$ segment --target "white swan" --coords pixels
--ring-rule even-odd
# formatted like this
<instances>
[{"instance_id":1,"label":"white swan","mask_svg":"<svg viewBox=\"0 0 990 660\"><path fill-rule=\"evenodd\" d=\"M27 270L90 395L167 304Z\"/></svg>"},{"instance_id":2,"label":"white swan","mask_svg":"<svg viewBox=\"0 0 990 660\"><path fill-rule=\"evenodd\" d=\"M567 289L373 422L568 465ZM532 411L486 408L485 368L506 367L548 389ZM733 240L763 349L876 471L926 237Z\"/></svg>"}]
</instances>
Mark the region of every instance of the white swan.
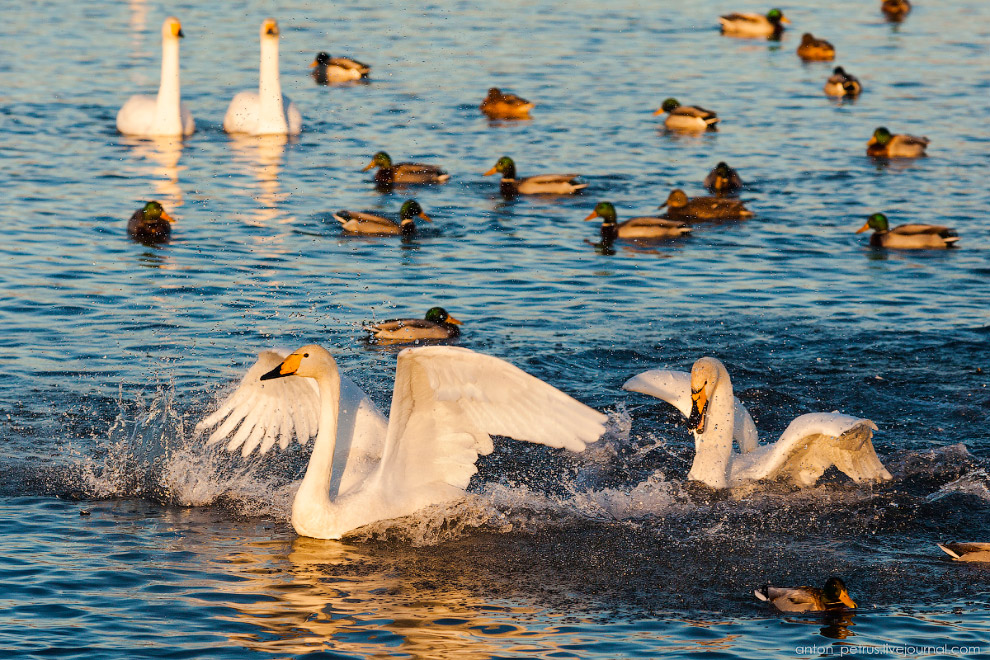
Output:
<instances>
[{"instance_id":1,"label":"white swan","mask_svg":"<svg viewBox=\"0 0 990 660\"><path fill-rule=\"evenodd\" d=\"M293 102L281 92L278 57L279 29L276 20L269 18L262 23L260 33L261 49L258 91L242 91L235 95L226 112L223 123L224 130L229 133L243 133L251 135L297 135L301 132L302 124L301 114Z\"/></svg>"},{"instance_id":2,"label":"white swan","mask_svg":"<svg viewBox=\"0 0 990 660\"><path fill-rule=\"evenodd\" d=\"M188 136L196 130L194 120L187 106L181 102L180 91L179 58L179 39L184 36L179 20L174 17L167 17L162 26L162 58L160 86L157 96L147 95L133 95L119 111L116 118L117 131L127 135L140 136Z\"/></svg>"},{"instance_id":3,"label":"white swan","mask_svg":"<svg viewBox=\"0 0 990 660\"><path fill-rule=\"evenodd\" d=\"M294 433L303 445L314 432L316 436L309 463L292 505L291 523L300 536L337 540L347 532L373 522L407 516L424 507L461 498L475 470L475 459L494 450L490 435L500 435L579 452L602 435L606 416L500 359L456 347L427 347L404 349L398 356L390 418L387 422L368 397L340 372L330 352L311 344L289 354L266 350L218 411L198 424L197 431L222 423L207 442L218 442L240 427L227 444L229 452L239 448L245 457L258 447L263 454L278 441L284 449Z\"/></svg>"},{"instance_id":4,"label":"white swan","mask_svg":"<svg viewBox=\"0 0 990 660\"><path fill-rule=\"evenodd\" d=\"M835 466L855 481L888 480L892 478L877 457L871 441L876 426L872 421L836 413L815 413L802 415L793 420L776 443L759 446L755 428L747 411L735 397L727 370L719 360L705 357L695 362L690 373L659 370L644 372L630 379L623 385L624 389L652 395L671 403L684 414L695 437L696 455L687 478L703 482L714 488L732 487L748 482L782 476L801 486L814 484L829 466ZM740 453L733 453L731 440L735 437L740 446Z\"/></svg>"}]
</instances>

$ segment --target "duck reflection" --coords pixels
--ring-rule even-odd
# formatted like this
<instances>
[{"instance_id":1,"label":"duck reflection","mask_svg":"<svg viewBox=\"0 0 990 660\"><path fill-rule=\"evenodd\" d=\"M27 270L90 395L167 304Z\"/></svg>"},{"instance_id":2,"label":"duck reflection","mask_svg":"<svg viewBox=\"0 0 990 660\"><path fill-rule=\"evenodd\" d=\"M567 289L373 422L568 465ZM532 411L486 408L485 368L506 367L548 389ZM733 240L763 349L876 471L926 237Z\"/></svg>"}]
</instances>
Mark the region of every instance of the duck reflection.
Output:
<instances>
[{"instance_id":1,"label":"duck reflection","mask_svg":"<svg viewBox=\"0 0 990 660\"><path fill-rule=\"evenodd\" d=\"M183 150L183 141L176 137L136 138L121 136L122 143L130 146L133 154L140 159L139 171L140 175L150 177L152 192L144 196L150 199L154 198L170 210L183 205L183 194L179 182L179 173L187 168L178 164Z\"/></svg>"},{"instance_id":2,"label":"duck reflection","mask_svg":"<svg viewBox=\"0 0 990 660\"><path fill-rule=\"evenodd\" d=\"M518 636L523 630L504 617L494 618L493 614L508 609L474 595L472 587L474 577L457 568L463 564L445 561L442 572L417 566L416 550L391 547L386 555L376 554L360 546L300 537L293 541L283 566L276 548L260 544L255 553L249 544L227 560L236 566L241 581L230 585L243 595L233 595L228 606L238 611L240 621L252 624L252 633L234 633L231 640L249 649L278 654L301 654L331 647L338 652L369 655L399 653L416 657L493 658L506 643L498 638Z\"/></svg>"},{"instance_id":3,"label":"duck reflection","mask_svg":"<svg viewBox=\"0 0 990 660\"><path fill-rule=\"evenodd\" d=\"M285 135L250 136L231 134L230 144L234 154L234 161L240 171L251 176L253 182L244 186L244 190L257 204L257 208L244 217L246 223L257 227L291 223L295 218L282 210L281 206L288 197L288 193L282 190L279 178L284 159L285 148L289 138Z\"/></svg>"}]
</instances>

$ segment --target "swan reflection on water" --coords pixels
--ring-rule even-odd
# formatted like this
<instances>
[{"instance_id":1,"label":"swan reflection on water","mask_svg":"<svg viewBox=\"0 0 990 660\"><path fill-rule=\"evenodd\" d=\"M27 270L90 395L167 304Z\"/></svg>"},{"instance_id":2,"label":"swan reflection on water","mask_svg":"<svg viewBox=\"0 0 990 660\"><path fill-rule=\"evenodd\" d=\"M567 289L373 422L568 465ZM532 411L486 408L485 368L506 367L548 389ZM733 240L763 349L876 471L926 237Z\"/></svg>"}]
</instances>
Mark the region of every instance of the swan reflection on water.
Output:
<instances>
[{"instance_id":1,"label":"swan reflection on water","mask_svg":"<svg viewBox=\"0 0 990 660\"><path fill-rule=\"evenodd\" d=\"M184 145L180 137L166 137L138 138L121 136L122 143L130 147L130 151L138 161L135 168L139 177L148 177L151 193L147 195L148 199L156 199L167 209L173 209L183 205L183 192L179 182L179 174L187 168L179 165Z\"/></svg>"},{"instance_id":2,"label":"swan reflection on water","mask_svg":"<svg viewBox=\"0 0 990 660\"><path fill-rule=\"evenodd\" d=\"M229 141L236 169L247 176L242 178L241 192L251 197L257 204L256 208L239 216L246 224L257 227L263 227L275 224L287 224L295 221L295 216L287 213L281 208L290 195L283 190L279 178L284 161L285 151L289 138L284 135L251 136L232 134Z\"/></svg>"}]
</instances>

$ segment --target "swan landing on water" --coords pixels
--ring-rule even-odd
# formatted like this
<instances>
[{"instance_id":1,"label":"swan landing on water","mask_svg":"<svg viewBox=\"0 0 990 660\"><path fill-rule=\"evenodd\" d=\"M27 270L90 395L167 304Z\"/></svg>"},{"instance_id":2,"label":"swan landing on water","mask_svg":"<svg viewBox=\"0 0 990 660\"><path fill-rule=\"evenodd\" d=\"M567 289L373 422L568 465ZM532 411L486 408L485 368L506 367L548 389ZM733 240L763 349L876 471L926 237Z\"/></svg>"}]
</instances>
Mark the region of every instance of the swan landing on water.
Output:
<instances>
[{"instance_id":1,"label":"swan landing on water","mask_svg":"<svg viewBox=\"0 0 990 660\"><path fill-rule=\"evenodd\" d=\"M891 476L877 457L871 441L876 426L872 421L836 413L815 413L802 415L794 419L776 443L759 445L755 426L747 410L734 396L728 372L720 360L704 357L695 362L690 373L662 370L647 371L632 378L623 385L624 389L652 395L674 405L686 417L695 439L696 453L688 478L702 482L713 488L729 488L753 481L782 477L802 486L813 485L828 467L834 466L858 483L873 480L891 480ZM740 452L733 452L732 443L735 438Z\"/></svg>"},{"instance_id":2,"label":"swan landing on water","mask_svg":"<svg viewBox=\"0 0 990 660\"><path fill-rule=\"evenodd\" d=\"M197 425L198 431L220 425L207 440L210 445L231 436L226 448L247 457L257 447L262 455L277 442L285 450L294 434L302 445L316 434L307 469L292 504L291 522L299 535L332 540L369 523L407 516L427 506L453 501L463 496L475 469L476 458L493 452L492 434L579 452L604 433L605 416L503 360L458 347L426 347L405 349L399 353L389 420L385 419L367 396L353 382L339 373L335 360L326 349L310 344L290 354L264 350L236 389L215 412Z\"/></svg>"}]
</instances>

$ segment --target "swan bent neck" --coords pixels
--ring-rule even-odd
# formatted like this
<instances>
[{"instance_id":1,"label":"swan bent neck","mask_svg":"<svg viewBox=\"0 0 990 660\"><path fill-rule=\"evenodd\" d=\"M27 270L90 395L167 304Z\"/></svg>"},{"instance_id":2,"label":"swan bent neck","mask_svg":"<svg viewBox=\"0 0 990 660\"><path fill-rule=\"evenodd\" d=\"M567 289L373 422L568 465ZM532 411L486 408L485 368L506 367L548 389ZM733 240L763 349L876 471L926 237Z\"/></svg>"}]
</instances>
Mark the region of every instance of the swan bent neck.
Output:
<instances>
[{"instance_id":1,"label":"swan bent neck","mask_svg":"<svg viewBox=\"0 0 990 660\"><path fill-rule=\"evenodd\" d=\"M704 387L708 394L707 410L704 414L702 431L693 430L696 447L696 454L688 478L692 480L700 481L713 488L728 488L729 483L734 427L735 405L732 386L727 370L720 362L713 360L704 363L700 360L692 370L692 391L699 387ZM699 375L698 364L703 364L708 370L703 375ZM701 382L695 383L701 377Z\"/></svg>"},{"instance_id":2,"label":"swan bent neck","mask_svg":"<svg viewBox=\"0 0 990 660\"><path fill-rule=\"evenodd\" d=\"M285 134L289 132L280 84L278 36L263 35L261 41L261 52L259 78L259 121L256 134L260 135L275 134Z\"/></svg>"},{"instance_id":3,"label":"swan bent neck","mask_svg":"<svg viewBox=\"0 0 990 660\"><path fill-rule=\"evenodd\" d=\"M329 491L336 440L340 393L340 377L335 363L331 362L331 367L315 379L319 388L321 407L318 430L307 469L293 502L291 520L294 528L300 535L318 538L331 538L327 532L335 527L334 507L329 495Z\"/></svg>"}]
</instances>

